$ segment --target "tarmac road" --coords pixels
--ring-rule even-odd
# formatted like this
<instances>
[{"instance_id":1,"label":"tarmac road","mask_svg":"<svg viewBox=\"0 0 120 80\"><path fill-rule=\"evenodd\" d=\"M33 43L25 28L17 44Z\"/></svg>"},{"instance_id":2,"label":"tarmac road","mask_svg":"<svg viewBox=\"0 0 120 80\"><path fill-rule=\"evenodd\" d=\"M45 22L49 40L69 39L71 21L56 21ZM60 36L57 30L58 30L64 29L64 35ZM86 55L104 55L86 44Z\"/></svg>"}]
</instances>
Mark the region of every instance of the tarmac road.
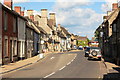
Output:
<instances>
[{"instance_id":1,"label":"tarmac road","mask_svg":"<svg viewBox=\"0 0 120 80\"><path fill-rule=\"evenodd\" d=\"M102 78L104 74L108 73L106 71L105 65L102 62L102 61L87 60L87 57L84 57L84 51L75 51L73 52L62 53L52 54L48 55L47 57L40 61L32 65L21 69L11 73L6 74L1 77L5 78Z\"/></svg>"}]
</instances>

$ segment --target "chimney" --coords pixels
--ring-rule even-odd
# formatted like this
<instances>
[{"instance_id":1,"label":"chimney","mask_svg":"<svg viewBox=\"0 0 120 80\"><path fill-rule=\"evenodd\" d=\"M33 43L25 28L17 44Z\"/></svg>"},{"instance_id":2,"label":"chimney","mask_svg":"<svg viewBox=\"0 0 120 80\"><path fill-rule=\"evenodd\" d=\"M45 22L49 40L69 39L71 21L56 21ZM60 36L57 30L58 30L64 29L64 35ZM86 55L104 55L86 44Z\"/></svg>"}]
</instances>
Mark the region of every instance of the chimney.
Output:
<instances>
[{"instance_id":1,"label":"chimney","mask_svg":"<svg viewBox=\"0 0 120 80\"><path fill-rule=\"evenodd\" d=\"M34 20L34 15L30 15L30 18L33 22Z\"/></svg>"},{"instance_id":2,"label":"chimney","mask_svg":"<svg viewBox=\"0 0 120 80\"><path fill-rule=\"evenodd\" d=\"M55 13L50 13L49 16L50 14L50 19L53 20L54 25L56 25L56 22Z\"/></svg>"},{"instance_id":3,"label":"chimney","mask_svg":"<svg viewBox=\"0 0 120 80\"><path fill-rule=\"evenodd\" d=\"M13 5L13 4L12 0L4 0L4 5L8 6L11 10Z\"/></svg>"},{"instance_id":4,"label":"chimney","mask_svg":"<svg viewBox=\"0 0 120 80\"><path fill-rule=\"evenodd\" d=\"M60 32L61 28L61 24L58 24L58 29Z\"/></svg>"},{"instance_id":5,"label":"chimney","mask_svg":"<svg viewBox=\"0 0 120 80\"><path fill-rule=\"evenodd\" d=\"M112 6L112 11L116 10L118 7L118 3L113 3Z\"/></svg>"},{"instance_id":6,"label":"chimney","mask_svg":"<svg viewBox=\"0 0 120 80\"><path fill-rule=\"evenodd\" d=\"M107 16L109 16L112 12L113 11L107 11Z\"/></svg>"},{"instance_id":7,"label":"chimney","mask_svg":"<svg viewBox=\"0 0 120 80\"><path fill-rule=\"evenodd\" d=\"M109 16L103 16L103 20L106 20L108 17Z\"/></svg>"},{"instance_id":8,"label":"chimney","mask_svg":"<svg viewBox=\"0 0 120 80\"><path fill-rule=\"evenodd\" d=\"M49 13L50 17L50 19L55 20L55 13Z\"/></svg>"},{"instance_id":9,"label":"chimney","mask_svg":"<svg viewBox=\"0 0 120 80\"><path fill-rule=\"evenodd\" d=\"M23 16L24 16L24 11L21 11L20 15Z\"/></svg>"},{"instance_id":10,"label":"chimney","mask_svg":"<svg viewBox=\"0 0 120 80\"><path fill-rule=\"evenodd\" d=\"M27 10L27 16L30 18L31 15L33 15L33 10Z\"/></svg>"},{"instance_id":11,"label":"chimney","mask_svg":"<svg viewBox=\"0 0 120 80\"><path fill-rule=\"evenodd\" d=\"M41 17L43 18L47 18L48 16L48 14L47 9L41 9Z\"/></svg>"},{"instance_id":12,"label":"chimney","mask_svg":"<svg viewBox=\"0 0 120 80\"><path fill-rule=\"evenodd\" d=\"M21 14L21 7L19 6L15 6L14 9L17 13Z\"/></svg>"}]
</instances>

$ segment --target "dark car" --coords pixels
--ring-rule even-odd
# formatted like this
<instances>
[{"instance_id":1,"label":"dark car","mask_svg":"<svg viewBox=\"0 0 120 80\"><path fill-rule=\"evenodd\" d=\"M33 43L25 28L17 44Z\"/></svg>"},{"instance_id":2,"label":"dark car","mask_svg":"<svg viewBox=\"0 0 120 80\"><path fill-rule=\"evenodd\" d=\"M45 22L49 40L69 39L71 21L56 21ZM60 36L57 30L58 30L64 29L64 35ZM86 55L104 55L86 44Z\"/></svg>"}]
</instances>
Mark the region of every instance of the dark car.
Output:
<instances>
[{"instance_id":1,"label":"dark car","mask_svg":"<svg viewBox=\"0 0 120 80\"><path fill-rule=\"evenodd\" d=\"M78 47L79 50L83 50L83 47L81 46Z\"/></svg>"},{"instance_id":2,"label":"dark car","mask_svg":"<svg viewBox=\"0 0 120 80\"><path fill-rule=\"evenodd\" d=\"M90 52L88 58L89 59L96 59L101 60L102 56L101 53L101 49L98 47L90 47Z\"/></svg>"},{"instance_id":3,"label":"dark car","mask_svg":"<svg viewBox=\"0 0 120 80\"><path fill-rule=\"evenodd\" d=\"M85 57L88 57L90 52L90 47L86 47L85 52Z\"/></svg>"}]
</instances>

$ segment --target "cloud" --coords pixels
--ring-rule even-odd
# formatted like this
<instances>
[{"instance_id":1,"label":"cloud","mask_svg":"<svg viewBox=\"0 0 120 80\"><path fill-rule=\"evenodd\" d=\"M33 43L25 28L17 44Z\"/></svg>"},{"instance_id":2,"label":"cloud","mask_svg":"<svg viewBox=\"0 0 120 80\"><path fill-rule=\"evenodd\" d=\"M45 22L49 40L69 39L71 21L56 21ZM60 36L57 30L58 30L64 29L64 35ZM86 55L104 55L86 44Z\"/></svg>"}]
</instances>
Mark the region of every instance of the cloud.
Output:
<instances>
[{"instance_id":1,"label":"cloud","mask_svg":"<svg viewBox=\"0 0 120 80\"><path fill-rule=\"evenodd\" d=\"M13 0L13 3L20 3L29 2L31 0Z\"/></svg>"},{"instance_id":2,"label":"cloud","mask_svg":"<svg viewBox=\"0 0 120 80\"><path fill-rule=\"evenodd\" d=\"M56 2L56 3L53 7L53 9L56 13L57 19L57 23L59 23L63 25L68 28L70 32L75 34L84 35L86 36L87 34L89 37L89 38L93 36L95 30L99 25L102 21L102 14L99 14L97 13L92 9L88 7L89 8L81 8L85 6L85 7L89 5L94 5L94 3L90 3L84 2L86 3L82 2L84 3L78 2L71 2L73 3L68 2L62 3L64 2Z\"/></svg>"}]
</instances>

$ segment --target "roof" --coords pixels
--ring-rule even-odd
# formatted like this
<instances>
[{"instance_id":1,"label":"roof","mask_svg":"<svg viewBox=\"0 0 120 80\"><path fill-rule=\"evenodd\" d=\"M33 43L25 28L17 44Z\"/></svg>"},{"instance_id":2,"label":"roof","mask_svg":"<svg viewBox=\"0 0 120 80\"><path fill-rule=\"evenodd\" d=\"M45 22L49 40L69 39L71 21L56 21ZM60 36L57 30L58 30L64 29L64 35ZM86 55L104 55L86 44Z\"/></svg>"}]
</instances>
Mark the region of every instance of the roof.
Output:
<instances>
[{"instance_id":1,"label":"roof","mask_svg":"<svg viewBox=\"0 0 120 80\"><path fill-rule=\"evenodd\" d=\"M22 16L18 13L16 11L9 9L11 8L6 7L6 5L5 5L1 3L0 2L0 7L1 5L3 9L6 10L12 14L16 16L22 18L20 19L26 20L26 18Z\"/></svg>"},{"instance_id":2,"label":"roof","mask_svg":"<svg viewBox=\"0 0 120 80\"><path fill-rule=\"evenodd\" d=\"M76 40L77 38L74 34L70 34L72 35L71 38L72 40Z\"/></svg>"},{"instance_id":3,"label":"roof","mask_svg":"<svg viewBox=\"0 0 120 80\"><path fill-rule=\"evenodd\" d=\"M25 17L29 23L30 21L31 23L32 24L26 23L29 25L27 26L33 29L38 33L40 33L40 31L33 21L27 17Z\"/></svg>"},{"instance_id":4,"label":"roof","mask_svg":"<svg viewBox=\"0 0 120 80\"><path fill-rule=\"evenodd\" d=\"M58 32L58 36L62 38L66 38L64 34L61 33L63 32L58 31L57 34Z\"/></svg>"},{"instance_id":5,"label":"roof","mask_svg":"<svg viewBox=\"0 0 120 80\"><path fill-rule=\"evenodd\" d=\"M48 19L48 25L53 31L54 29L52 28L53 24L53 20L52 19Z\"/></svg>"},{"instance_id":6,"label":"roof","mask_svg":"<svg viewBox=\"0 0 120 80\"><path fill-rule=\"evenodd\" d=\"M110 25L113 23L113 22L117 17L119 13L120 9L119 7L118 9L117 9L111 13L111 14L104 22L104 23L108 21Z\"/></svg>"},{"instance_id":7,"label":"roof","mask_svg":"<svg viewBox=\"0 0 120 80\"><path fill-rule=\"evenodd\" d=\"M47 34L47 33L43 28L39 27L37 27L40 31L41 32L45 34Z\"/></svg>"},{"instance_id":8,"label":"roof","mask_svg":"<svg viewBox=\"0 0 120 80\"><path fill-rule=\"evenodd\" d=\"M72 35L63 27L61 27L61 28L65 34L70 35Z\"/></svg>"},{"instance_id":9,"label":"roof","mask_svg":"<svg viewBox=\"0 0 120 80\"><path fill-rule=\"evenodd\" d=\"M89 38L85 37L79 36L78 35L77 40L87 40Z\"/></svg>"},{"instance_id":10,"label":"roof","mask_svg":"<svg viewBox=\"0 0 120 80\"><path fill-rule=\"evenodd\" d=\"M46 26L52 30L53 30L51 24L52 23L48 21L47 20L47 24L49 22L49 26L48 24L46 25L44 26ZM39 15L35 15L38 16L40 18L42 17ZM45 32L48 34L49 34L49 32ZM44 31L46 30L42 28Z\"/></svg>"},{"instance_id":11,"label":"roof","mask_svg":"<svg viewBox=\"0 0 120 80\"><path fill-rule=\"evenodd\" d=\"M27 23L26 25L28 25L26 26L34 30L34 28Z\"/></svg>"}]
</instances>

